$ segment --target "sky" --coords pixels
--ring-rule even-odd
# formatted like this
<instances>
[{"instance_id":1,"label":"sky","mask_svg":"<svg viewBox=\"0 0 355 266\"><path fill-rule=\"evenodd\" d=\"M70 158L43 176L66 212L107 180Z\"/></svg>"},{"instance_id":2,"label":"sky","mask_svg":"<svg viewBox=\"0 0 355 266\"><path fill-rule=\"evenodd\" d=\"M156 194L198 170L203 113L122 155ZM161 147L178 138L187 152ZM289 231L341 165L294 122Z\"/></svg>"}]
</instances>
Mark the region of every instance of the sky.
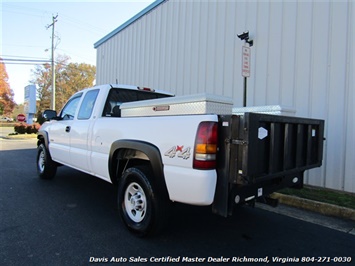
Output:
<instances>
[{"instance_id":1,"label":"sky","mask_svg":"<svg viewBox=\"0 0 355 266\"><path fill-rule=\"evenodd\" d=\"M153 0L107 0L103 2L78 0L74 2L64 0L60 1L8 1L0 0L1 5L0 8L1 15L0 28L0 57L4 59L37 60L51 60L52 27L47 27L52 24L52 17L58 15L55 25L55 55L66 55L70 57L70 62L77 63L84 63L96 65L96 49L94 49L94 44L155 1ZM24 88L31 84L29 80L33 79L32 71L36 66L23 61L19 64L14 64L14 61L6 61L6 68L9 79L10 88L15 92L14 101L19 104L24 103Z\"/></svg>"}]
</instances>

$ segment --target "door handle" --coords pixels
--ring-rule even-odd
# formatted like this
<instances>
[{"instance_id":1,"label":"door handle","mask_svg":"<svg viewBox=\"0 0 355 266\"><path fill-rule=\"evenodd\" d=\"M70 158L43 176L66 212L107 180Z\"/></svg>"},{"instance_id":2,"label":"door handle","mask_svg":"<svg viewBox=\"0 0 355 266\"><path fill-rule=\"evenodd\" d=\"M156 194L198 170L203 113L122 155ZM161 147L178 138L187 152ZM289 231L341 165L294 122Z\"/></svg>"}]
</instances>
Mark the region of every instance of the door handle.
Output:
<instances>
[{"instance_id":1,"label":"door handle","mask_svg":"<svg viewBox=\"0 0 355 266\"><path fill-rule=\"evenodd\" d=\"M70 125L69 127L68 125L65 130L65 131L69 133L71 129Z\"/></svg>"}]
</instances>

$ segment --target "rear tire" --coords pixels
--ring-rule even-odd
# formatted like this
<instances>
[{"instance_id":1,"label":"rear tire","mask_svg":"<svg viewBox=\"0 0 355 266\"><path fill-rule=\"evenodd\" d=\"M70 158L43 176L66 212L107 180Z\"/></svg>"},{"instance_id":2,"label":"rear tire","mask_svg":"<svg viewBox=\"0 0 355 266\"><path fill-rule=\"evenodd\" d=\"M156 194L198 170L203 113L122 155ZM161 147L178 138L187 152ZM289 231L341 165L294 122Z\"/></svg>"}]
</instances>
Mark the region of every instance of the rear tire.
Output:
<instances>
[{"instance_id":1,"label":"rear tire","mask_svg":"<svg viewBox=\"0 0 355 266\"><path fill-rule=\"evenodd\" d=\"M166 208L168 201L161 196L163 195L158 195L153 183L152 180L153 175L150 166L136 166L138 167L133 167L126 170L119 182L118 193L118 207L120 216L123 222L130 232L140 237L142 237L159 233L165 225L167 215L166 214L167 208Z\"/></svg>"},{"instance_id":2,"label":"rear tire","mask_svg":"<svg viewBox=\"0 0 355 266\"><path fill-rule=\"evenodd\" d=\"M43 143L42 143L38 146L37 151L37 170L38 176L42 179L52 179L55 177L57 169L57 165L51 158L49 152Z\"/></svg>"}]
</instances>

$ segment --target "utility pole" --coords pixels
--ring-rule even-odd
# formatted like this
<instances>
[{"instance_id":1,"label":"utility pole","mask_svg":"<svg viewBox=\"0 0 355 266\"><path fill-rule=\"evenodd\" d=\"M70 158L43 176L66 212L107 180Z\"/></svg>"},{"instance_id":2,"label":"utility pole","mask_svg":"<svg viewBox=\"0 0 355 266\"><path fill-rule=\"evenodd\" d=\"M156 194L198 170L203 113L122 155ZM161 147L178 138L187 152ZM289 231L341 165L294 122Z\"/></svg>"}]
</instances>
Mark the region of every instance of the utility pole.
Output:
<instances>
[{"instance_id":1,"label":"utility pole","mask_svg":"<svg viewBox=\"0 0 355 266\"><path fill-rule=\"evenodd\" d=\"M55 73L54 54L54 49L55 51L54 42L54 32L55 24L57 21L58 13L56 16L52 16L52 24L48 25L47 28L47 29L51 27L52 27L52 39L51 56L51 60L52 78L52 90L51 105L51 109L54 110L55 110Z\"/></svg>"}]
</instances>

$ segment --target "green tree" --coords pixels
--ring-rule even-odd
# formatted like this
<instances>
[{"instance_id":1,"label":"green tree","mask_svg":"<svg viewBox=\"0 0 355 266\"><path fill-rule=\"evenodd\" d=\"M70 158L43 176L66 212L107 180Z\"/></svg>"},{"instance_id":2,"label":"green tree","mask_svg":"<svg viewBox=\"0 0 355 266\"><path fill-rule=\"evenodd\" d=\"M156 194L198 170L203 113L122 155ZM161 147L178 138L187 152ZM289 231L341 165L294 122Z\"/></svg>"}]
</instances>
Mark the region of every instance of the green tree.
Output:
<instances>
[{"instance_id":1,"label":"green tree","mask_svg":"<svg viewBox=\"0 0 355 266\"><path fill-rule=\"evenodd\" d=\"M88 64L83 63L77 64L79 63L68 63L58 77L57 81L56 94L57 98L56 102L61 108L68 98L76 92L83 89L88 87L92 87L95 80L96 67Z\"/></svg>"},{"instance_id":2,"label":"green tree","mask_svg":"<svg viewBox=\"0 0 355 266\"><path fill-rule=\"evenodd\" d=\"M29 82L37 85L37 97L39 100L39 105L36 107L39 107L43 110L48 109L50 109L51 97L51 92L50 88L51 84L51 65L46 63L46 64L36 66L32 73L35 78ZM39 108L36 110L40 111L40 109Z\"/></svg>"},{"instance_id":3,"label":"green tree","mask_svg":"<svg viewBox=\"0 0 355 266\"><path fill-rule=\"evenodd\" d=\"M96 67L85 63L68 63L70 57L63 55L59 55L56 59L56 64L55 68L56 76L56 105L55 109L59 111L71 95L78 91L88 87L92 87L95 79ZM52 83L51 64L44 64L42 65L38 65L33 71L34 78L31 83L37 84L37 94L39 105L38 111L41 112L46 109L49 109L51 105L51 97L52 93L51 88Z\"/></svg>"},{"instance_id":4,"label":"green tree","mask_svg":"<svg viewBox=\"0 0 355 266\"><path fill-rule=\"evenodd\" d=\"M14 109L16 105L13 98L14 97L14 93L10 86L8 82L8 76L5 65L3 62L2 58L0 58L0 115L8 115L12 114L13 110Z\"/></svg>"}]
</instances>

